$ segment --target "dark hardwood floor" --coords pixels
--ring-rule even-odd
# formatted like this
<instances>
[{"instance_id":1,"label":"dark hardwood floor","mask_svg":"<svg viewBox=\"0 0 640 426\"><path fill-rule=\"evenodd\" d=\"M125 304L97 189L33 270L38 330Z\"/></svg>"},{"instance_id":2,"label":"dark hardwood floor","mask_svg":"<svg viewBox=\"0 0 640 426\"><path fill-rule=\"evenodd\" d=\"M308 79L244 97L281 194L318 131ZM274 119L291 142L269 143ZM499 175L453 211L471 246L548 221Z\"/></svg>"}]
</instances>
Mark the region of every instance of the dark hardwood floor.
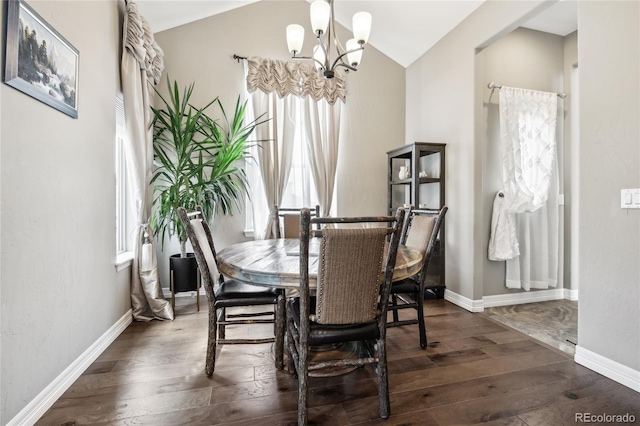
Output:
<instances>
[{"instance_id":1,"label":"dark hardwood floor","mask_svg":"<svg viewBox=\"0 0 640 426\"><path fill-rule=\"evenodd\" d=\"M393 328L388 333L391 417L385 421L378 417L376 380L370 366L339 377L311 379L310 412L310 424L423 425L575 425L576 413L607 414L633 414L640 423L640 398L638 393L577 364L566 354L492 320L482 314L468 312L443 300L428 300L426 310L429 346L425 352L419 348L417 326ZM97 425L294 425L297 417L297 380L285 372L275 371L271 345L228 345L220 348L214 375L210 379L204 375L207 311L195 312L195 298L179 298L174 322L133 323L64 394L39 421L40 425L92 424ZM246 332L246 328L227 331L227 337ZM273 328L265 324L258 332L269 335Z\"/></svg>"}]
</instances>

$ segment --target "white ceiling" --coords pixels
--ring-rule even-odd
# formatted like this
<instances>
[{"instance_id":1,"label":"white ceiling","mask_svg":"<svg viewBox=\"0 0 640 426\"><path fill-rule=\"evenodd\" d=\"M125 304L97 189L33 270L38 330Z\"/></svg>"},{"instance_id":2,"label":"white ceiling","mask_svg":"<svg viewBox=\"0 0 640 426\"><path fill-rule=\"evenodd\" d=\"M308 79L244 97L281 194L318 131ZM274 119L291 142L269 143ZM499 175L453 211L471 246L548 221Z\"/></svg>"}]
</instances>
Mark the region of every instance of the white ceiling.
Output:
<instances>
[{"instance_id":1,"label":"white ceiling","mask_svg":"<svg viewBox=\"0 0 640 426\"><path fill-rule=\"evenodd\" d=\"M363 10L372 13L372 32L369 42L376 48L404 67L408 66L423 54L483 3L483 0L336 0L335 7L336 21L351 30L351 18L354 13ZM253 3L261 0L138 0L139 10L149 23L154 32L158 32ZM577 29L576 1L561 1L546 10L523 26L529 28L565 36Z\"/></svg>"}]
</instances>

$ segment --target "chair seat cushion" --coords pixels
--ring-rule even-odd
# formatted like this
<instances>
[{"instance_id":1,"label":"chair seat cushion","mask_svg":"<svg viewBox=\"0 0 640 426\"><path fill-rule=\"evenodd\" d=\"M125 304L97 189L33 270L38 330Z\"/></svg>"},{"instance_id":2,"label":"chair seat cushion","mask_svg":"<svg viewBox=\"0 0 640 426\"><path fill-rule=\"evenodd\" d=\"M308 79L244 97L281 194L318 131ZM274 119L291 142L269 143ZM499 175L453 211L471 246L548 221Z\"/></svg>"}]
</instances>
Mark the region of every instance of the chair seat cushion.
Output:
<instances>
[{"instance_id":1,"label":"chair seat cushion","mask_svg":"<svg viewBox=\"0 0 640 426\"><path fill-rule=\"evenodd\" d=\"M277 303L277 298L279 293L277 289L273 288L252 285L231 279L226 279L215 292L216 299L215 306L217 308L238 306L259 305L273 304Z\"/></svg>"},{"instance_id":2,"label":"chair seat cushion","mask_svg":"<svg viewBox=\"0 0 640 426\"><path fill-rule=\"evenodd\" d=\"M391 294L400 294L398 293L407 294L411 294L420 292L420 287L418 283L412 278L407 278L402 280L392 283Z\"/></svg>"},{"instance_id":3,"label":"chair seat cushion","mask_svg":"<svg viewBox=\"0 0 640 426\"><path fill-rule=\"evenodd\" d=\"M377 321L372 321L360 324L332 325L319 324L310 320L309 346L317 346L325 344L354 341L375 340L380 337ZM288 299L287 308L287 314L292 316L296 328L300 327L300 298ZM310 313L315 314L316 297L311 297L310 308Z\"/></svg>"}]
</instances>

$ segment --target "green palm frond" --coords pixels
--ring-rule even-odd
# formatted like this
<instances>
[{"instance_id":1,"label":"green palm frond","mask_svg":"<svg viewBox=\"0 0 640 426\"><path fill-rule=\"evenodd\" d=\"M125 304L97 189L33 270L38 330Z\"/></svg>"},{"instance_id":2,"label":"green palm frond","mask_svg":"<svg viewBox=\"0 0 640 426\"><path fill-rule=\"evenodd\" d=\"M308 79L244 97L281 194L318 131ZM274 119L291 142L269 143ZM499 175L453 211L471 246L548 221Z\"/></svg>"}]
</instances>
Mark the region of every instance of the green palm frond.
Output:
<instances>
[{"instance_id":1,"label":"green palm frond","mask_svg":"<svg viewBox=\"0 0 640 426\"><path fill-rule=\"evenodd\" d=\"M206 221L211 221L214 215L221 213L232 215L243 207L244 198L248 193L248 183L243 160L250 159L250 147L261 142L248 140L256 127L266 122L262 116L249 123L245 123L247 103L237 99L233 116L230 120L221 102L217 97L200 109L192 105L191 100L194 89L193 83L180 91L177 81L172 83L167 79L168 100L153 88L163 104L163 108L152 108L153 116L152 126L153 130L154 170L151 182L154 188L153 212L150 224L164 247L165 238L177 235L182 247L188 238L177 215L177 208L183 206L189 210L201 204ZM219 107L221 116L220 123L205 112L213 106Z\"/></svg>"}]
</instances>

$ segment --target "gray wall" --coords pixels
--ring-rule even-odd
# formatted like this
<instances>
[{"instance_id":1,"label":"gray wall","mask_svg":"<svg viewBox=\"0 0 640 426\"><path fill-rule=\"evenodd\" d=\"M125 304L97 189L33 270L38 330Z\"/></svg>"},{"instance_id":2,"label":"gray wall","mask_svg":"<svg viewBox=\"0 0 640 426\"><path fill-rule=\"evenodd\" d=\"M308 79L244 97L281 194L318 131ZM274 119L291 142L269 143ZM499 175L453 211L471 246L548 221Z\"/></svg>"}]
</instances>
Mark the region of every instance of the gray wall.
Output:
<instances>
[{"instance_id":1,"label":"gray wall","mask_svg":"<svg viewBox=\"0 0 640 426\"><path fill-rule=\"evenodd\" d=\"M476 77L485 82L482 100L483 104L483 119L486 129L483 133L481 154L483 159L482 168L482 221L481 246L485 247L485 254L483 264L483 296L522 292L522 290L507 289L505 285L505 262L490 261L486 255L486 248L489 242L491 221L495 194L502 189L502 163L503 153L500 147L499 130L499 90L494 91L493 96L485 84L492 81L501 85L551 92L567 91L563 88L564 43L563 37L528 29L520 28L495 42L479 53L476 58L476 72L481 75ZM558 108L557 139L559 162L562 162L563 146L563 131L564 104L570 102L558 100ZM562 287L562 277L560 277L558 288Z\"/></svg>"},{"instance_id":2,"label":"gray wall","mask_svg":"<svg viewBox=\"0 0 640 426\"><path fill-rule=\"evenodd\" d=\"M577 207L577 191L578 185L573 183L574 175L577 165L578 139L573 139L578 123L574 123L574 115L579 112L574 110L573 106L579 93L573 93L573 69L578 63L578 32L576 31L564 37L564 92L569 95L563 103L564 113L564 141L563 146L564 168L564 178L563 182L565 198L564 217L564 287L578 291L578 279L571 275L577 266L573 264L573 259L577 252L577 243L579 232L577 225L577 218L578 208L573 209L574 203Z\"/></svg>"},{"instance_id":3,"label":"gray wall","mask_svg":"<svg viewBox=\"0 0 640 426\"><path fill-rule=\"evenodd\" d=\"M579 89L580 142L579 149L579 219L580 233L579 260L580 306L579 313L578 340L581 347L634 369L640 371L640 322L638 314L640 307L640 211L620 209L620 188L639 188L640 182L640 2L581 2L578 9L579 39L578 47L580 68Z\"/></svg>"},{"instance_id":4,"label":"gray wall","mask_svg":"<svg viewBox=\"0 0 640 426\"><path fill-rule=\"evenodd\" d=\"M29 1L30 5L80 51L79 90L79 118L75 120L4 84L0 88L2 114L0 120L1 221L0 260L2 267L0 280L1 302L1 425L9 421L130 309L128 269L119 274L115 271L115 188L114 165L115 115L114 102L119 86L119 33L118 3L110 1L73 2L63 1Z\"/></svg>"},{"instance_id":5,"label":"gray wall","mask_svg":"<svg viewBox=\"0 0 640 426\"><path fill-rule=\"evenodd\" d=\"M640 308L640 267L640 227L637 211L620 210L620 189L638 187L640 175L640 109L640 4L636 2L594 2L579 2L578 11L580 77L579 88L579 183L579 205L573 207L579 210L580 243L578 250L580 294L578 350L602 356L637 371L640 366L640 324L637 313ZM482 101L487 83L476 76L474 60L476 49L486 47L548 5L538 2L486 2L435 46L407 69L407 141L428 140L447 143L447 203L451 209L447 224L447 289L476 302L483 296L483 267L486 251L482 236L487 231L482 219L482 164L481 139L483 130Z\"/></svg>"},{"instance_id":6,"label":"gray wall","mask_svg":"<svg viewBox=\"0 0 640 426\"><path fill-rule=\"evenodd\" d=\"M269 1L260 2L156 34L156 39L165 52L166 75L182 84L195 82L194 103L200 104L218 95L229 109L237 96L245 91L242 65L232 59L232 54L288 60L285 32L286 26L291 23L299 23L307 27L304 51L310 52L316 41L310 34L308 2L303 1ZM371 46L366 46L362 64L357 72L349 74L347 101L343 108L343 116L336 190L336 207L338 215L384 214L386 207L386 152L404 144L404 110L405 69ZM213 230L218 248L244 240L242 233L245 221L244 212L233 217L220 216L214 220ZM179 251L175 241L165 247L165 254L159 255L159 265L163 287L168 287L168 255ZM342 40L346 40L348 33L341 26L338 31ZM163 79L161 90L167 84Z\"/></svg>"},{"instance_id":7,"label":"gray wall","mask_svg":"<svg viewBox=\"0 0 640 426\"><path fill-rule=\"evenodd\" d=\"M485 130L483 115L482 100L486 93L486 82L476 70L476 50L489 45L515 28L546 5L541 2L490 2L485 3L407 69L406 94L406 128L407 144L415 140L447 143L446 188L446 202L450 209L447 214L446 253L446 283L447 289L467 299L480 300L483 294L483 267L486 258L487 248L485 243L487 229L483 221L482 207L484 203L482 165L482 135Z\"/></svg>"}]
</instances>

